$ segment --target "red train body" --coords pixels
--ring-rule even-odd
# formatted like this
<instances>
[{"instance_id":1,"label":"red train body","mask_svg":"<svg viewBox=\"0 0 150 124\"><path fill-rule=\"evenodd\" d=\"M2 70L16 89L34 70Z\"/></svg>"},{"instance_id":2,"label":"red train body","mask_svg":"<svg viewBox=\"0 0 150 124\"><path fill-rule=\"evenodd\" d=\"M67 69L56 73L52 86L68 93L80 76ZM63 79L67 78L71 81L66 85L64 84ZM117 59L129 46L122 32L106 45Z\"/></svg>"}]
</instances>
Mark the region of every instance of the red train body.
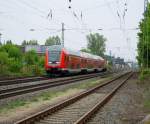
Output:
<instances>
[{"instance_id":1,"label":"red train body","mask_svg":"<svg viewBox=\"0 0 150 124\"><path fill-rule=\"evenodd\" d=\"M88 53L80 52L73 51L62 47L63 46L59 46L55 45L55 46L48 47L50 48L46 50L45 61L45 69L48 74L56 74L75 73L82 72L95 71L99 71L106 70L106 62L102 57L93 55Z\"/></svg>"}]
</instances>

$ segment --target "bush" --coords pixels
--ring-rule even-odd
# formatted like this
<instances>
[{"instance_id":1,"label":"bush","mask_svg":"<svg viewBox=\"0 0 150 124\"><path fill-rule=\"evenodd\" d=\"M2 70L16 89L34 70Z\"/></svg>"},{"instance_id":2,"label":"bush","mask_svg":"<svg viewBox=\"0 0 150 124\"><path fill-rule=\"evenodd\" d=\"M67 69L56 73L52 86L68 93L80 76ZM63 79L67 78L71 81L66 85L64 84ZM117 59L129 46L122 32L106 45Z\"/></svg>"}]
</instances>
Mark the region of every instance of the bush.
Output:
<instances>
[{"instance_id":1,"label":"bush","mask_svg":"<svg viewBox=\"0 0 150 124\"><path fill-rule=\"evenodd\" d=\"M37 54L34 50L28 51L27 53L23 54L18 46L11 44L8 44L0 46L0 75L4 75L17 76L30 76L39 75L43 75L45 71L44 70L44 56L40 57Z\"/></svg>"},{"instance_id":2,"label":"bush","mask_svg":"<svg viewBox=\"0 0 150 124\"><path fill-rule=\"evenodd\" d=\"M8 62L9 58L8 59L8 54L5 52L0 52L0 73L1 71L0 75L4 75L8 73L8 64L7 66Z\"/></svg>"},{"instance_id":3,"label":"bush","mask_svg":"<svg viewBox=\"0 0 150 124\"><path fill-rule=\"evenodd\" d=\"M34 50L30 50L32 51L27 51L29 52L25 53L25 57L24 60L25 58L25 63L28 65L33 65L37 63L38 63L38 56Z\"/></svg>"},{"instance_id":4,"label":"bush","mask_svg":"<svg viewBox=\"0 0 150 124\"><path fill-rule=\"evenodd\" d=\"M42 68L44 68L45 58L46 57L43 56L39 57L39 61L38 65Z\"/></svg>"},{"instance_id":5,"label":"bush","mask_svg":"<svg viewBox=\"0 0 150 124\"><path fill-rule=\"evenodd\" d=\"M23 65L22 66L22 61L16 60L12 58L12 59L9 60L9 69L12 73L13 72L19 73Z\"/></svg>"},{"instance_id":6,"label":"bush","mask_svg":"<svg viewBox=\"0 0 150 124\"><path fill-rule=\"evenodd\" d=\"M32 67L32 71L33 75L41 75L42 73L42 72L41 68L37 65L33 65Z\"/></svg>"},{"instance_id":7,"label":"bush","mask_svg":"<svg viewBox=\"0 0 150 124\"><path fill-rule=\"evenodd\" d=\"M32 68L31 67L26 65L27 66L24 66L21 68L21 72L23 76L33 76L32 72Z\"/></svg>"},{"instance_id":8,"label":"bush","mask_svg":"<svg viewBox=\"0 0 150 124\"><path fill-rule=\"evenodd\" d=\"M140 80L148 79L150 76L150 69L142 69L140 75Z\"/></svg>"},{"instance_id":9,"label":"bush","mask_svg":"<svg viewBox=\"0 0 150 124\"><path fill-rule=\"evenodd\" d=\"M12 46L11 48L10 46L8 53L10 58L13 58L21 60L22 59L22 55L21 51L18 47L14 46Z\"/></svg>"}]
</instances>

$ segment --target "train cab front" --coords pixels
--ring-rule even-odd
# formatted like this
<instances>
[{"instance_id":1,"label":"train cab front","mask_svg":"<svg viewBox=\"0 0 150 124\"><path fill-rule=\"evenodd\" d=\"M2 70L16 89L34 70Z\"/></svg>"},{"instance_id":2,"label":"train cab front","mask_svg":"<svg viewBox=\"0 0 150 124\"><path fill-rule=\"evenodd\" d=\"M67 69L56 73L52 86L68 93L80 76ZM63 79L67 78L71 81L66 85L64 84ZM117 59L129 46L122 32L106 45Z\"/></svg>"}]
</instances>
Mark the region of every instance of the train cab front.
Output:
<instances>
[{"instance_id":1,"label":"train cab front","mask_svg":"<svg viewBox=\"0 0 150 124\"><path fill-rule=\"evenodd\" d=\"M49 48L46 52L46 54L45 67L47 74L51 75L52 74L60 74L62 70L61 69L61 65L62 67L61 62L61 48L59 47L54 46L54 47Z\"/></svg>"}]
</instances>

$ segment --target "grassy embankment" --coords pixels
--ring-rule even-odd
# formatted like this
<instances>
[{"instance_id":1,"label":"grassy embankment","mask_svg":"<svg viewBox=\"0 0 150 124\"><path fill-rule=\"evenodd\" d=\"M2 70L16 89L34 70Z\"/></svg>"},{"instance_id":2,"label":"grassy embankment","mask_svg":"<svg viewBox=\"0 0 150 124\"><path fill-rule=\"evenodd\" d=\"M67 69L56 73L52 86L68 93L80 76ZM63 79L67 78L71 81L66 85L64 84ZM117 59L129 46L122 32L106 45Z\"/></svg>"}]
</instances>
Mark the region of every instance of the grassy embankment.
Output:
<instances>
[{"instance_id":1,"label":"grassy embankment","mask_svg":"<svg viewBox=\"0 0 150 124\"><path fill-rule=\"evenodd\" d=\"M150 69L143 69L140 74L140 78L139 76L140 80L140 81L144 88L144 95L143 93L144 96L144 100L145 98L144 103L144 107L148 110L150 110Z\"/></svg>"}]
</instances>

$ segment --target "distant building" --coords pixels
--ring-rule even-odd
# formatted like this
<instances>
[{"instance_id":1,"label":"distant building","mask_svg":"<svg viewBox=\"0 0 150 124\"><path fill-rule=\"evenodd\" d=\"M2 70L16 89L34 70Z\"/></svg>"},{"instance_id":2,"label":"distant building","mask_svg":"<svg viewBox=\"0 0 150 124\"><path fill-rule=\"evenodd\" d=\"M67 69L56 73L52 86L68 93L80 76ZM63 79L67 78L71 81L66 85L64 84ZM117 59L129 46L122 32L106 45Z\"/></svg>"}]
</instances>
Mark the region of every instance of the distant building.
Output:
<instances>
[{"instance_id":1,"label":"distant building","mask_svg":"<svg viewBox=\"0 0 150 124\"><path fill-rule=\"evenodd\" d=\"M22 51L25 52L29 52L27 51L34 50L37 54L41 55L44 55L47 48L49 48L49 46L41 45L26 45L22 47Z\"/></svg>"}]
</instances>

